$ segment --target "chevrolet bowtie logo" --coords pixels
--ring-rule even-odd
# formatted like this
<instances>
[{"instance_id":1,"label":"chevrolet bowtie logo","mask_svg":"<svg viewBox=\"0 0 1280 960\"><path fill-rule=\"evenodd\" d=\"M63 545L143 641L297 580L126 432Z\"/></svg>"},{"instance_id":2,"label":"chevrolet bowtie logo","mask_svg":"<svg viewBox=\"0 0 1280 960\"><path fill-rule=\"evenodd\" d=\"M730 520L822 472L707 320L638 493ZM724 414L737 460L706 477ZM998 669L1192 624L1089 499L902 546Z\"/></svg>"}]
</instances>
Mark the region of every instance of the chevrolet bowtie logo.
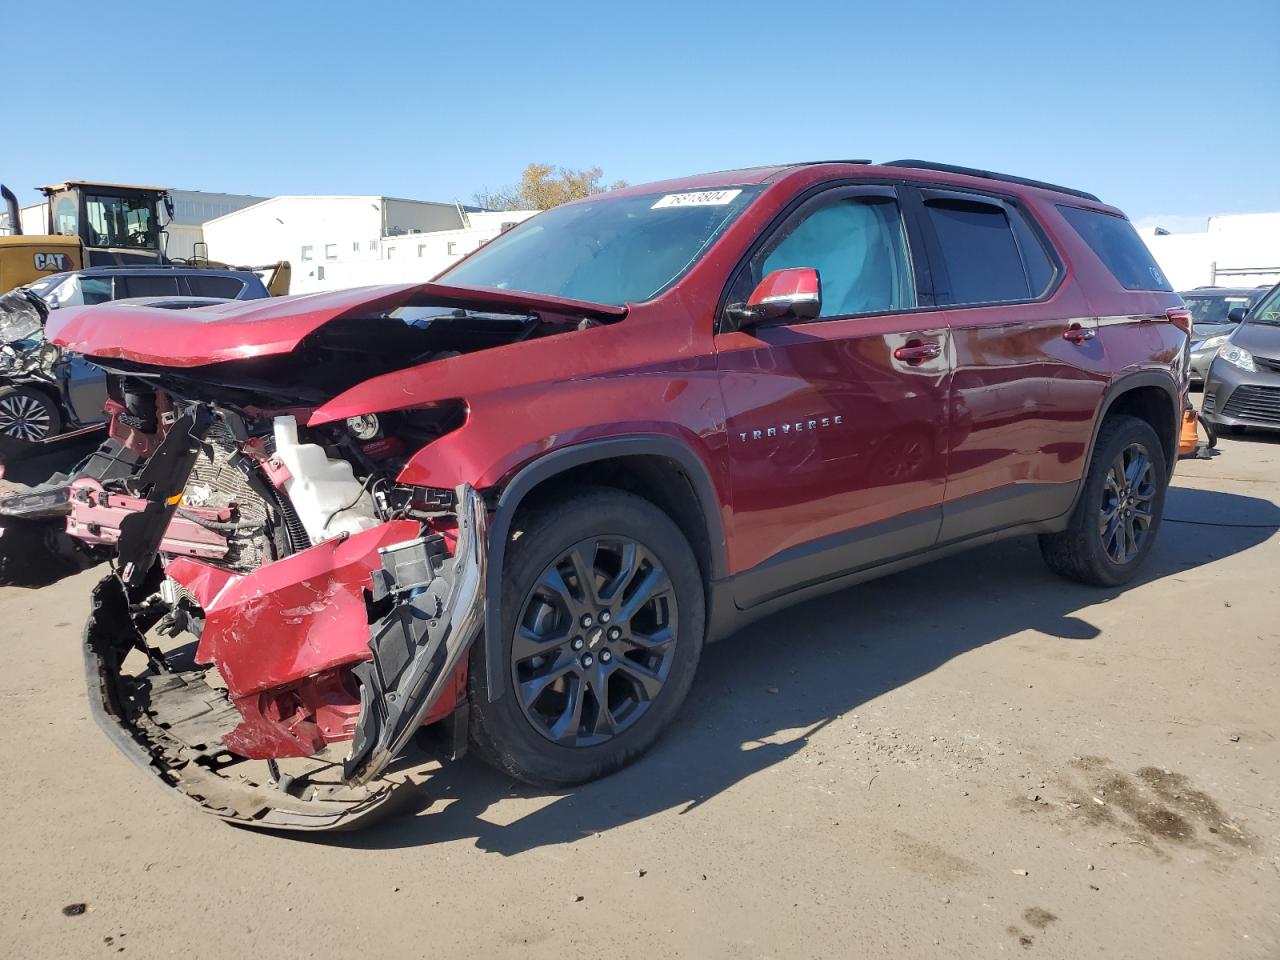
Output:
<instances>
[{"instance_id":1,"label":"chevrolet bowtie logo","mask_svg":"<svg viewBox=\"0 0 1280 960\"><path fill-rule=\"evenodd\" d=\"M753 441L804 432L810 432L829 427L842 425L843 419L842 415L836 415L785 423L757 430L747 431L739 431L739 436L742 441Z\"/></svg>"}]
</instances>

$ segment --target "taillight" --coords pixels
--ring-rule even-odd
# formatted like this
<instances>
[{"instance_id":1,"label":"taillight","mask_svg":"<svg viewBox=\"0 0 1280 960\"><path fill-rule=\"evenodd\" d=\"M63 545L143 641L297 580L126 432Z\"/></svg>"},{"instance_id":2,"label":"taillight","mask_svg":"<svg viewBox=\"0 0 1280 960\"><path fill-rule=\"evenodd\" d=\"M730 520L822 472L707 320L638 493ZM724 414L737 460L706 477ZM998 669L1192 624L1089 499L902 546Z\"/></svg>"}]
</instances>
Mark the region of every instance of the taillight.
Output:
<instances>
[{"instance_id":1,"label":"taillight","mask_svg":"<svg viewBox=\"0 0 1280 960\"><path fill-rule=\"evenodd\" d=\"M1192 320L1190 312L1186 308L1180 307L1171 307L1166 310L1166 318L1172 323L1190 336L1192 328Z\"/></svg>"}]
</instances>

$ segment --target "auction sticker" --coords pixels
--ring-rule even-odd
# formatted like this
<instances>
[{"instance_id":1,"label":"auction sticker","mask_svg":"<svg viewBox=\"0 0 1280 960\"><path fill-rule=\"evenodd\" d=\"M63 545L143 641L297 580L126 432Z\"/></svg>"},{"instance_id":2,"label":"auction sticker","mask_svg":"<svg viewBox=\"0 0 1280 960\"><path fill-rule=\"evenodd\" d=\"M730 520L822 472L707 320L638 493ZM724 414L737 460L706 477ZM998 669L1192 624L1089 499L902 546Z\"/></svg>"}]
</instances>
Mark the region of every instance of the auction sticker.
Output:
<instances>
[{"instance_id":1,"label":"auction sticker","mask_svg":"<svg viewBox=\"0 0 1280 960\"><path fill-rule=\"evenodd\" d=\"M719 206L729 204L741 193L741 189L730 189L726 190L713 190L665 195L653 204L651 209L693 206Z\"/></svg>"}]
</instances>

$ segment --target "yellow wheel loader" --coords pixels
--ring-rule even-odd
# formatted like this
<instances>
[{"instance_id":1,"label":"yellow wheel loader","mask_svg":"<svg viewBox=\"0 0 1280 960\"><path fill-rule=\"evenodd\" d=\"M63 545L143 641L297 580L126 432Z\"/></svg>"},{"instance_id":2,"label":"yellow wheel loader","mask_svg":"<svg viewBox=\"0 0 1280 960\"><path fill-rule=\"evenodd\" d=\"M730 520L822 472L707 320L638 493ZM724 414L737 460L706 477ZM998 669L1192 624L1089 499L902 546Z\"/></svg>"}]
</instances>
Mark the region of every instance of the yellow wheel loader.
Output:
<instances>
[{"instance_id":1,"label":"yellow wheel loader","mask_svg":"<svg viewBox=\"0 0 1280 960\"><path fill-rule=\"evenodd\" d=\"M166 188L79 181L67 181L39 188L47 199L46 235L28 235L23 232L17 199L11 190L0 184L0 194L8 211L10 235L0 237L0 293L28 284L44 276L94 266L158 266L180 262L171 260L164 254L165 233L159 221L162 209L170 222L173 216L173 202ZM288 261L262 267L239 268L261 273L271 296L287 295L291 271ZM225 270L229 265L195 257L182 265Z\"/></svg>"}]
</instances>

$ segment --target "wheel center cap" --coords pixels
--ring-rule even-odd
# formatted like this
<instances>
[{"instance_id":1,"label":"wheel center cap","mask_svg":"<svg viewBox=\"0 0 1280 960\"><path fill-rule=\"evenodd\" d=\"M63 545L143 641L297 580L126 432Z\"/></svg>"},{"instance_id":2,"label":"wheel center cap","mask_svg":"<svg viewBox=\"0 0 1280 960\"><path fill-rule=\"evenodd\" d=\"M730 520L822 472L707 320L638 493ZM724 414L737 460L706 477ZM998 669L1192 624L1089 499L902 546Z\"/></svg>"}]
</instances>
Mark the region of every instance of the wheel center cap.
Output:
<instances>
[{"instance_id":1,"label":"wheel center cap","mask_svg":"<svg viewBox=\"0 0 1280 960\"><path fill-rule=\"evenodd\" d=\"M605 634L604 629L598 627L589 635L588 646L593 649L599 645L603 641Z\"/></svg>"}]
</instances>

